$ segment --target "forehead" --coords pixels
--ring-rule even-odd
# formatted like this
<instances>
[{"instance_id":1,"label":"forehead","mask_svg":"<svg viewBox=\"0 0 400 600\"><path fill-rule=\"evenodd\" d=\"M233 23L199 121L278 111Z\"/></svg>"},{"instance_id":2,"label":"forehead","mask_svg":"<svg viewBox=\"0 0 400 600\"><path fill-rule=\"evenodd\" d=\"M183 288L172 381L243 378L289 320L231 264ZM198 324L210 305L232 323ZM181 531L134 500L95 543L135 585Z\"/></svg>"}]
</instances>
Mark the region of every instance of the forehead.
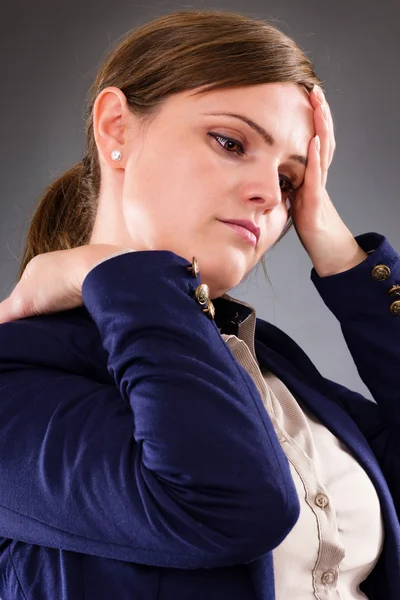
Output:
<instances>
[{"instance_id":1,"label":"forehead","mask_svg":"<svg viewBox=\"0 0 400 600\"><path fill-rule=\"evenodd\" d=\"M175 110L179 112L181 118L185 116L192 117L196 114L202 114L206 112L227 112L245 115L269 131L276 139L278 143L294 137L308 142L314 134L314 122L313 111L307 90L301 85L293 83L269 83L257 85L219 89L214 91L197 94L197 90L191 90L180 93L170 98Z\"/></svg>"}]
</instances>

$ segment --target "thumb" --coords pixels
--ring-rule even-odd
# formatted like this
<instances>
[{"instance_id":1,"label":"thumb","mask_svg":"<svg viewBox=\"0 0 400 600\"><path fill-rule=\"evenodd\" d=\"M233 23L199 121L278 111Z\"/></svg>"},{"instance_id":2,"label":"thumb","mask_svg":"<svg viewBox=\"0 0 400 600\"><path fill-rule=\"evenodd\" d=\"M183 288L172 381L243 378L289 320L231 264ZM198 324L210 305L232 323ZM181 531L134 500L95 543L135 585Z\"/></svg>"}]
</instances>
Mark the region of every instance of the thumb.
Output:
<instances>
[{"instance_id":1,"label":"thumb","mask_svg":"<svg viewBox=\"0 0 400 600\"><path fill-rule=\"evenodd\" d=\"M23 298L13 293L11 295L0 303L0 324L3 323L13 321L33 315L32 310L28 306L24 306Z\"/></svg>"}]
</instances>

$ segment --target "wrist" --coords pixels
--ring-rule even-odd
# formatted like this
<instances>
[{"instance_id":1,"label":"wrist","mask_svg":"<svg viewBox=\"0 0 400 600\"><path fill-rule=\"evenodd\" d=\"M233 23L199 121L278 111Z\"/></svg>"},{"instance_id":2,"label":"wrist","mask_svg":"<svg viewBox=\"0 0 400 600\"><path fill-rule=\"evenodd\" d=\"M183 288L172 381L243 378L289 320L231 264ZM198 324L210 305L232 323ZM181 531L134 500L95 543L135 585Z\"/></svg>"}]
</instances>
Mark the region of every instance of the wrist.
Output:
<instances>
[{"instance_id":1,"label":"wrist","mask_svg":"<svg viewBox=\"0 0 400 600\"><path fill-rule=\"evenodd\" d=\"M133 249L123 248L115 245L105 244L90 244L74 248L71 252L75 252L76 254L73 259L76 266L76 273L80 288L84 280L88 273L98 265L106 260L124 253L133 251Z\"/></svg>"},{"instance_id":2,"label":"wrist","mask_svg":"<svg viewBox=\"0 0 400 600\"><path fill-rule=\"evenodd\" d=\"M338 274L349 270L362 263L369 256L357 243L353 237L353 243L349 244L349 246L341 249L336 252L331 251L328 259L313 261L314 268L319 277L326 277Z\"/></svg>"}]
</instances>

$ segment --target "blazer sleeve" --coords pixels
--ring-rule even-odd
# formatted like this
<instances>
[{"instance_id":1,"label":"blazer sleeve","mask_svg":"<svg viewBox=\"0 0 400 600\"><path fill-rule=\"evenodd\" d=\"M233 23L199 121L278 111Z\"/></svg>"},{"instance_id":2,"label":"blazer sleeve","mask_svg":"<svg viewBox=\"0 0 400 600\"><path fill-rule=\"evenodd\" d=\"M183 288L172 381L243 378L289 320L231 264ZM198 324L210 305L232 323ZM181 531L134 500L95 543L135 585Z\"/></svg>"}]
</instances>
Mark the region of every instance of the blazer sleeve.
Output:
<instances>
[{"instance_id":1,"label":"blazer sleeve","mask_svg":"<svg viewBox=\"0 0 400 600\"><path fill-rule=\"evenodd\" d=\"M372 394L375 403L358 393L328 379L326 383L355 421L369 442L380 464L400 514L400 257L384 236L376 233L366 233L355 238L359 245L370 255L363 262L348 271L327 277L319 277L314 268L311 273L311 279L325 303L338 320L346 342L361 378Z\"/></svg>"},{"instance_id":2,"label":"blazer sleeve","mask_svg":"<svg viewBox=\"0 0 400 600\"><path fill-rule=\"evenodd\" d=\"M279 544L298 518L299 507L289 468L252 379L235 359L219 335L216 324L203 311L194 294L201 276L194 278L185 259L167 251L128 252L97 264L83 281L83 302L97 327L115 385L108 385L67 368L71 361L68 340L58 338L54 331L35 328L35 317L0 325L0 536L30 543L156 566L183 568L217 567L251 561Z\"/></svg>"}]
</instances>

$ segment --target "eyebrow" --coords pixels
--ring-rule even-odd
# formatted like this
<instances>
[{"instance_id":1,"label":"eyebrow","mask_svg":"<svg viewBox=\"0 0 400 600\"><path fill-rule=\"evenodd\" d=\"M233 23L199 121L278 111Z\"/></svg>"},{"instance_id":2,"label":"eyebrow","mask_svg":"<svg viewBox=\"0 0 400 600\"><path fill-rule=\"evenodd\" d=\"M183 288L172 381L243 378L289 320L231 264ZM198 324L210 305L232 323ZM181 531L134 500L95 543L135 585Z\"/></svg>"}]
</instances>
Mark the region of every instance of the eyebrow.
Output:
<instances>
[{"instance_id":1,"label":"eyebrow","mask_svg":"<svg viewBox=\"0 0 400 600\"><path fill-rule=\"evenodd\" d=\"M246 116L234 113L216 112L211 113L201 113L205 115L218 116L227 116L239 119L244 122L260 135L266 144L272 147L276 144L274 137L261 126L250 119ZM303 165L307 167L307 159L305 156L299 155L294 154L289 156L289 159L298 162Z\"/></svg>"}]
</instances>

